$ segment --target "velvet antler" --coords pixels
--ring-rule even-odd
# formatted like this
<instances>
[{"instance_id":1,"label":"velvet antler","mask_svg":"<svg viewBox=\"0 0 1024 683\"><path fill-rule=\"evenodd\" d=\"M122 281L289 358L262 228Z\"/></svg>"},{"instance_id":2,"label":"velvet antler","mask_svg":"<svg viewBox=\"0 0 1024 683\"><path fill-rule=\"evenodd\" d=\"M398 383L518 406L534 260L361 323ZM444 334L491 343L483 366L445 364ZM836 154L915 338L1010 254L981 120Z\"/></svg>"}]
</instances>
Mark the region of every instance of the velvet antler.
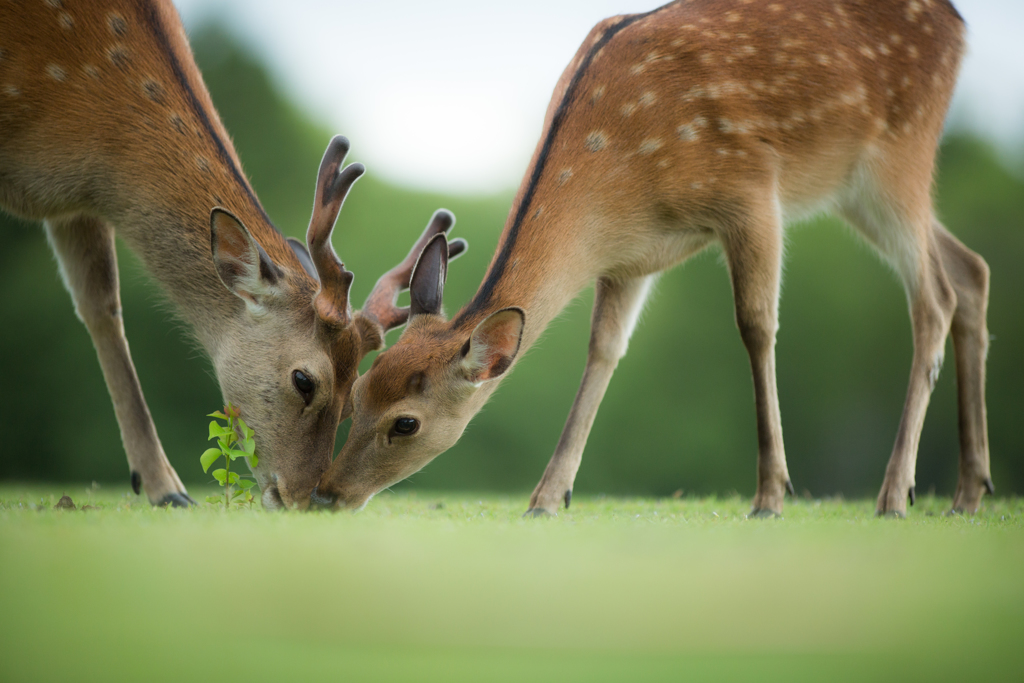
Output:
<instances>
[{"instance_id":1,"label":"velvet antler","mask_svg":"<svg viewBox=\"0 0 1024 683\"><path fill-rule=\"evenodd\" d=\"M435 213L422 234L404 260L381 277L366 300L362 310L362 314L375 320L381 327L384 332L404 324L408 319L410 314L409 308L395 306L398 293L409 288L413 272L421 253L437 234L447 233L455 223L455 217L449 210L439 209ZM448 243L448 261L452 260L466 251L468 245L464 239L458 238Z\"/></svg>"},{"instance_id":2,"label":"velvet antler","mask_svg":"<svg viewBox=\"0 0 1024 683\"><path fill-rule=\"evenodd\" d=\"M350 146L348 139L339 135L332 139L323 157L318 175L313 211L306 237L310 255L320 283L320 288L312 303L320 319L333 326L346 326L350 321L349 292L354 275L346 269L331 245L331 236L335 222L348 192L354 183L365 171L364 165L357 163L341 168Z\"/></svg>"}]
</instances>

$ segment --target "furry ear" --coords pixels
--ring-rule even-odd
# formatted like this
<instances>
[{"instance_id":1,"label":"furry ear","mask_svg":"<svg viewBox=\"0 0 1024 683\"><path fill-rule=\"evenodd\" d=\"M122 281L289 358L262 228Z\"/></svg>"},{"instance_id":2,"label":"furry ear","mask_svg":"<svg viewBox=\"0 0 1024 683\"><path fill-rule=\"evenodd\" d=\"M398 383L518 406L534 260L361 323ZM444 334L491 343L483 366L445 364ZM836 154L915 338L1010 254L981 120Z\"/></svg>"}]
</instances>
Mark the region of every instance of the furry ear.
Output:
<instances>
[{"instance_id":1,"label":"furry ear","mask_svg":"<svg viewBox=\"0 0 1024 683\"><path fill-rule=\"evenodd\" d=\"M211 211L211 247L214 264L219 277L227 288L245 301L250 310L261 310L263 298L273 293L277 284L283 276L283 272L270 258L241 222L233 214L218 206Z\"/></svg>"},{"instance_id":2,"label":"furry ear","mask_svg":"<svg viewBox=\"0 0 1024 683\"><path fill-rule=\"evenodd\" d=\"M443 290L446 279L449 254L449 247L444 231L433 236L423 249L412 273L410 284L410 316L422 314L441 314Z\"/></svg>"},{"instance_id":3,"label":"furry ear","mask_svg":"<svg viewBox=\"0 0 1024 683\"><path fill-rule=\"evenodd\" d=\"M499 377L505 373L514 361L519 349L525 322L525 314L520 308L506 308L491 315L477 326L473 333L462 349L462 367L468 381L476 385Z\"/></svg>"}]
</instances>

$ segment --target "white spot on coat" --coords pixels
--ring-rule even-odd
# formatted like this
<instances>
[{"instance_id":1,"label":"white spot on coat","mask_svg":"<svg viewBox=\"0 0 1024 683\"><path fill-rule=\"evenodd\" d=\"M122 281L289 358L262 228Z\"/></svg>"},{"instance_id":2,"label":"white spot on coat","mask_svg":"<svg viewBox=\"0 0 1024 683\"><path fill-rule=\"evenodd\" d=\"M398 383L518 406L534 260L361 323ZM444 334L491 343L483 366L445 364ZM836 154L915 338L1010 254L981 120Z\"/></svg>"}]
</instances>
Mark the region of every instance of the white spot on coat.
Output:
<instances>
[{"instance_id":1,"label":"white spot on coat","mask_svg":"<svg viewBox=\"0 0 1024 683\"><path fill-rule=\"evenodd\" d=\"M606 147L608 140L607 135L602 131L592 131L587 137L585 141L585 145L588 150L592 152L598 152Z\"/></svg>"},{"instance_id":2,"label":"white spot on coat","mask_svg":"<svg viewBox=\"0 0 1024 683\"><path fill-rule=\"evenodd\" d=\"M642 155L647 155L651 154L659 149L663 146L663 141L658 138L648 138L643 141L640 146L638 152Z\"/></svg>"}]
</instances>

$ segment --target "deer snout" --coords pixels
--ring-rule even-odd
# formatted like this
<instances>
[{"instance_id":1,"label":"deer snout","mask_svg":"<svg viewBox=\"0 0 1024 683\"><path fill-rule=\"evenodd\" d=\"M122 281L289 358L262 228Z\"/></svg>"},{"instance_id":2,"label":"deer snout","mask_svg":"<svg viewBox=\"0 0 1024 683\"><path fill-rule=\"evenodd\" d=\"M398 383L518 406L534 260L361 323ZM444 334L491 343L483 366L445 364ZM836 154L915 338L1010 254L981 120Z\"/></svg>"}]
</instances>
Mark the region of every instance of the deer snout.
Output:
<instances>
[{"instance_id":1,"label":"deer snout","mask_svg":"<svg viewBox=\"0 0 1024 683\"><path fill-rule=\"evenodd\" d=\"M310 504L309 509L314 510L323 509L332 510L336 508L338 503L338 495L329 491L321 491L318 484L311 493L310 498Z\"/></svg>"}]
</instances>

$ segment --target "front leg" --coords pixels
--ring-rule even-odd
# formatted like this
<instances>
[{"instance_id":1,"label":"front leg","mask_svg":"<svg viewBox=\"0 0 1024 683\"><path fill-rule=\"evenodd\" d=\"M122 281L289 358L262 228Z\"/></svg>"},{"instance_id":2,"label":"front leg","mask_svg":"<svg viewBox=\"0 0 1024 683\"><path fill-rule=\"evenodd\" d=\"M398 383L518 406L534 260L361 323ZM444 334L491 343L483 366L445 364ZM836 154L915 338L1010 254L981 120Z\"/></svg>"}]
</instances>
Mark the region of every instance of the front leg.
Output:
<instances>
[{"instance_id":1,"label":"front leg","mask_svg":"<svg viewBox=\"0 0 1024 683\"><path fill-rule=\"evenodd\" d=\"M632 333L653 280L653 276L621 280L602 278L597 281L592 321L592 329L587 364L578 392L555 452L532 495L527 515L538 516L555 513L562 503L569 507L574 479L579 468L583 451L599 407L619 359L624 356Z\"/></svg>"},{"instance_id":2,"label":"front leg","mask_svg":"<svg viewBox=\"0 0 1024 683\"><path fill-rule=\"evenodd\" d=\"M782 249L782 223L777 201L769 199L754 203L749 213L724 231L723 244L732 282L737 325L751 364L757 420L758 448L757 488L750 517L773 517L781 515L785 493L793 493L785 457L775 367L775 345L778 326L778 304Z\"/></svg>"},{"instance_id":3,"label":"front leg","mask_svg":"<svg viewBox=\"0 0 1024 683\"><path fill-rule=\"evenodd\" d=\"M193 503L163 451L131 358L123 327L113 228L109 224L93 218L76 217L69 219L45 221L49 241L57 257L63 280L72 296L77 314L86 326L93 341L114 406L130 468L132 487L137 495L143 489L153 505L186 506Z\"/></svg>"}]
</instances>

